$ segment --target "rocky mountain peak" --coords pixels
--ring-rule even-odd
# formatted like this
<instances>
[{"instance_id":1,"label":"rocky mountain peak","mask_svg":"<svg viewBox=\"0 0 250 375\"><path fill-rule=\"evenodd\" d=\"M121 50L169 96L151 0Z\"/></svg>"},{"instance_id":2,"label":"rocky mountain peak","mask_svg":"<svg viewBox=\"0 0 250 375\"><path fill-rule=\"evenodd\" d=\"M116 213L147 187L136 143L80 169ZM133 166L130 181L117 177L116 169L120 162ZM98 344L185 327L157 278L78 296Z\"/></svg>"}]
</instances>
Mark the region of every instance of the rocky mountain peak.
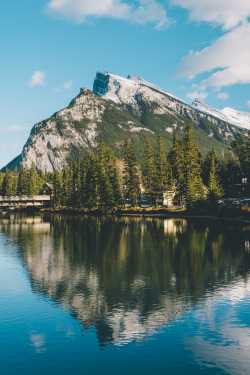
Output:
<instances>
[{"instance_id":1,"label":"rocky mountain peak","mask_svg":"<svg viewBox=\"0 0 250 375\"><path fill-rule=\"evenodd\" d=\"M7 165L10 170L21 165L30 167L33 162L38 169L49 171L60 170L72 160L76 161L80 157L88 150L95 149L100 138L104 139L105 143L114 150L116 156L121 157L121 147L126 137L130 136L135 148L136 156L140 162L143 153L142 149L147 137L153 140L157 134L161 134L169 148L172 141L173 132L182 134L187 124L192 124L198 132L197 142L201 145L201 151L205 154L214 146L219 154L224 155L228 145L239 131L246 135L246 130L238 127L250 129L250 113L241 112L228 108L220 111L215 109L198 99L190 106L178 98L139 76L131 73L126 78L107 72L97 72L94 82L92 91L82 87L78 96L72 100L69 106L53 114L50 118L35 124L21 154Z\"/></svg>"}]
</instances>

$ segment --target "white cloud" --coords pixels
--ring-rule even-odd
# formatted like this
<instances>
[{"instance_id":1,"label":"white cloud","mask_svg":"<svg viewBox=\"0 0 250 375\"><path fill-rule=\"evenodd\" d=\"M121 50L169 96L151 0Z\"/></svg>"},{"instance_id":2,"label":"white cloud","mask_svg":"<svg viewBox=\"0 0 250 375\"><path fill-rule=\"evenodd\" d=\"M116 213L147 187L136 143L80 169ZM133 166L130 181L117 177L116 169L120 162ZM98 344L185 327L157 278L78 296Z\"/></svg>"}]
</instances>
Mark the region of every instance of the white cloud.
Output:
<instances>
[{"instance_id":1,"label":"white cloud","mask_svg":"<svg viewBox=\"0 0 250 375\"><path fill-rule=\"evenodd\" d=\"M63 85L54 89L54 92L59 93L63 91L64 90L69 90L72 86L72 80L68 81L65 81Z\"/></svg>"},{"instance_id":2,"label":"white cloud","mask_svg":"<svg viewBox=\"0 0 250 375\"><path fill-rule=\"evenodd\" d=\"M0 133L7 133L11 132L22 131L26 130L31 129L31 126L14 125L11 125L5 128L1 129L0 128Z\"/></svg>"},{"instance_id":3,"label":"white cloud","mask_svg":"<svg viewBox=\"0 0 250 375\"><path fill-rule=\"evenodd\" d=\"M250 101L249 99L246 103L247 108L250 108Z\"/></svg>"},{"instance_id":4,"label":"white cloud","mask_svg":"<svg viewBox=\"0 0 250 375\"><path fill-rule=\"evenodd\" d=\"M30 80L29 86L31 87L36 86L41 86L45 84L45 73L40 71L36 71L32 76Z\"/></svg>"},{"instance_id":5,"label":"white cloud","mask_svg":"<svg viewBox=\"0 0 250 375\"><path fill-rule=\"evenodd\" d=\"M190 21L203 21L215 24L216 25L221 25L226 31L242 23L246 23L250 15L250 1L248 0L193 0L171 0L171 3L186 9L190 11Z\"/></svg>"},{"instance_id":6,"label":"white cloud","mask_svg":"<svg viewBox=\"0 0 250 375\"><path fill-rule=\"evenodd\" d=\"M217 96L219 99L226 100L230 97L229 96L228 94L224 92L221 92L217 94Z\"/></svg>"},{"instance_id":7,"label":"white cloud","mask_svg":"<svg viewBox=\"0 0 250 375\"><path fill-rule=\"evenodd\" d=\"M205 92L200 92L196 90L195 91L187 93L186 97L191 100L193 101L194 100L197 98L203 100L209 95Z\"/></svg>"},{"instance_id":8,"label":"white cloud","mask_svg":"<svg viewBox=\"0 0 250 375\"><path fill-rule=\"evenodd\" d=\"M248 0L188 0L170 0L172 5L179 6L188 10L190 21L207 22L214 26L221 26L225 33L209 46L199 51L195 51L191 50L188 55L183 58L176 70L177 76L185 76L191 79L202 73L210 73L209 77L201 82L200 89L204 90L208 87L214 87L218 90L222 87L237 84L250 84L250 25L249 21L250 15L250 1Z\"/></svg>"},{"instance_id":9,"label":"white cloud","mask_svg":"<svg viewBox=\"0 0 250 375\"><path fill-rule=\"evenodd\" d=\"M149 22L155 23L157 28L166 27L170 22L166 14L166 11L163 5L155 0L134 0L129 4L122 0L50 0L46 7L48 13L57 17L78 23L82 23L89 17L105 17L126 20L140 24L145 24Z\"/></svg>"},{"instance_id":10,"label":"white cloud","mask_svg":"<svg viewBox=\"0 0 250 375\"><path fill-rule=\"evenodd\" d=\"M201 88L204 89L209 86L218 88L239 83L244 84L250 83L250 23L246 23L228 32L216 40L214 43L200 51L190 51L188 56L183 58L176 71L177 75L182 76L186 76L191 79L197 75L206 72L213 72L209 77L201 82Z\"/></svg>"},{"instance_id":11,"label":"white cloud","mask_svg":"<svg viewBox=\"0 0 250 375\"><path fill-rule=\"evenodd\" d=\"M68 81L66 81L63 86L64 88L68 90L69 89L72 87L72 80Z\"/></svg>"}]
</instances>

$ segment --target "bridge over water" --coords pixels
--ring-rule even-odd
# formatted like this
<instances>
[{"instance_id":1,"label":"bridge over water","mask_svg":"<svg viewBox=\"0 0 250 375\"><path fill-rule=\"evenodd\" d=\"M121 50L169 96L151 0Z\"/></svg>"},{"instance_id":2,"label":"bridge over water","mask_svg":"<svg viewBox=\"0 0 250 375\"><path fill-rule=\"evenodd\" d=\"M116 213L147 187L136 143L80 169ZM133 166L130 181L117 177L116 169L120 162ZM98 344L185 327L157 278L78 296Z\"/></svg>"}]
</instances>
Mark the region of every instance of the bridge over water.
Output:
<instances>
[{"instance_id":1,"label":"bridge over water","mask_svg":"<svg viewBox=\"0 0 250 375\"><path fill-rule=\"evenodd\" d=\"M7 207L28 206L48 207L51 203L51 196L49 195L36 195L34 196L0 196L0 208Z\"/></svg>"}]
</instances>

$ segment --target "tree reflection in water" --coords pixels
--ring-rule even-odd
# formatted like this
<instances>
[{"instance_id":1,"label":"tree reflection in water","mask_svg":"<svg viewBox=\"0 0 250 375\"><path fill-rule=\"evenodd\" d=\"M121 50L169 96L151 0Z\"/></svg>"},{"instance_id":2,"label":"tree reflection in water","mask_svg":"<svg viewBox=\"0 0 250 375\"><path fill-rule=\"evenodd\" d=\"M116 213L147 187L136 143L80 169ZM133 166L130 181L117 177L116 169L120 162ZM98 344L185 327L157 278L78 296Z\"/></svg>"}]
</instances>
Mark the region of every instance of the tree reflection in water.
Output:
<instances>
[{"instance_id":1,"label":"tree reflection in water","mask_svg":"<svg viewBox=\"0 0 250 375\"><path fill-rule=\"evenodd\" d=\"M87 217L73 217L60 215L29 217L18 215L2 218L0 222L1 229L11 240L16 242L20 250L19 254L28 273L33 291L48 297L68 311L79 321L84 332L91 327L95 327L100 345L114 344L121 345L127 342L145 339L159 330L165 325L174 321L200 301L214 294L218 289L229 285L240 277L247 280L249 272L250 256L246 245L249 241L249 228L237 227L233 224L222 224L216 221L174 219Z\"/></svg>"}]
</instances>

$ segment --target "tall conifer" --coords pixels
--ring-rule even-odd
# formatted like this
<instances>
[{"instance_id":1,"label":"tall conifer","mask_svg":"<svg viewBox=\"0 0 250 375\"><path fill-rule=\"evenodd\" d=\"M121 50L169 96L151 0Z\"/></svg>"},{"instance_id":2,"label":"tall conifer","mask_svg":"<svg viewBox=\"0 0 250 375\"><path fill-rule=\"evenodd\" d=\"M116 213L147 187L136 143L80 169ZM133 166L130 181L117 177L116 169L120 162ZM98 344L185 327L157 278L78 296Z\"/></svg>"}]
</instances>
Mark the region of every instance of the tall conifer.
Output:
<instances>
[{"instance_id":1,"label":"tall conifer","mask_svg":"<svg viewBox=\"0 0 250 375\"><path fill-rule=\"evenodd\" d=\"M164 149L162 136L158 135L157 139L157 143L155 157L155 170L156 168L155 187L157 191L158 192L162 192L170 188L172 184L172 174L171 167L167 159L166 153Z\"/></svg>"},{"instance_id":2,"label":"tall conifer","mask_svg":"<svg viewBox=\"0 0 250 375\"><path fill-rule=\"evenodd\" d=\"M151 201L152 202L154 198L154 194L156 186L156 170L154 156L154 152L151 143L149 139L147 139L147 142L146 147L144 152L145 168L144 166L143 180L146 194L150 197Z\"/></svg>"},{"instance_id":3,"label":"tall conifer","mask_svg":"<svg viewBox=\"0 0 250 375\"><path fill-rule=\"evenodd\" d=\"M138 198L140 191L140 181L139 177L138 168L133 150L132 150L130 142L128 138L127 138L124 145L123 150L123 162L124 166L123 175L123 185L124 187L125 197L130 200L130 201L133 206L137 206L138 204Z\"/></svg>"}]
</instances>

